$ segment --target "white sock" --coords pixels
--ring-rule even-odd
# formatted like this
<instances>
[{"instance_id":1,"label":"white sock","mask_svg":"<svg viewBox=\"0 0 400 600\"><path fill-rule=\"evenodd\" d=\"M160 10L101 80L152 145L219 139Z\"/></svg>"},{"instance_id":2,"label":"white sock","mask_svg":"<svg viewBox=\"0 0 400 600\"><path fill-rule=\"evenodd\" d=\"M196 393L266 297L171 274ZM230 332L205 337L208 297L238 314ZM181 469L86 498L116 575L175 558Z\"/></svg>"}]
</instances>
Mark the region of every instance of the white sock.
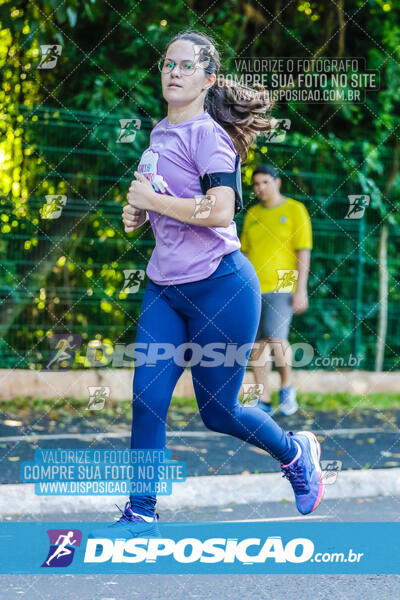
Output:
<instances>
[{"instance_id":1,"label":"white sock","mask_svg":"<svg viewBox=\"0 0 400 600\"><path fill-rule=\"evenodd\" d=\"M137 513L132 510L133 514L139 516L145 520L147 522L152 522L154 521L154 517L151 517Z\"/></svg>"},{"instance_id":2,"label":"white sock","mask_svg":"<svg viewBox=\"0 0 400 600\"><path fill-rule=\"evenodd\" d=\"M301 455L302 454L302 450L300 444L295 440L293 440L298 448L297 453L294 459L287 465L285 466L288 466L295 462Z\"/></svg>"},{"instance_id":3,"label":"white sock","mask_svg":"<svg viewBox=\"0 0 400 600\"><path fill-rule=\"evenodd\" d=\"M295 440L294 440L298 448L298 451L296 456L294 460L297 460L300 456L302 454L302 450L300 444Z\"/></svg>"}]
</instances>

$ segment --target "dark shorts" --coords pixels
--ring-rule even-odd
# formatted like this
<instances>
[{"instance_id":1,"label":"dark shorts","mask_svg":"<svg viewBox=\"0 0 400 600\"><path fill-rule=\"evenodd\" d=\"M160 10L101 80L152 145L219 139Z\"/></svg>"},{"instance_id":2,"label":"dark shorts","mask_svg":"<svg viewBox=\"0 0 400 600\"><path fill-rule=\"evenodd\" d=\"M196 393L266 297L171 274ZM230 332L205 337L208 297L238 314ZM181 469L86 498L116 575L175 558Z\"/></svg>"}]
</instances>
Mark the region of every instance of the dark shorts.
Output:
<instances>
[{"instance_id":1,"label":"dark shorts","mask_svg":"<svg viewBox=\"0 0 400 600\"><path fill-rule=\"evenodd\" d=\"M293 310L291 302L293 293L274 292L262 293L261 315L258 329L256 337L256 341L270 337L274 337L287 340L290 326L293 314Z\"/></svg>"}]
</instances>

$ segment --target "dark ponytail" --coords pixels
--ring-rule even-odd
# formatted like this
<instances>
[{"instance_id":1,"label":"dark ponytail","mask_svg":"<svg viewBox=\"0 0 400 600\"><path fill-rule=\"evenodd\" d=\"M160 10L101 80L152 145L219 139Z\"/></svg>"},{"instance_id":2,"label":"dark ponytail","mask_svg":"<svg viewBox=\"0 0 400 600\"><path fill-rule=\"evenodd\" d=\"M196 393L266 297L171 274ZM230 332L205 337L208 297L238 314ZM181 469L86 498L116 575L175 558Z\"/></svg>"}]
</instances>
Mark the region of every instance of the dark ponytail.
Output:
<instances>
[{"instance_id":1,"label":"dark ponytail","mask_svg":"<svg viewBox=\"0 0 400 600\"><path fill-rule=\"evenodd\" d=\"M199 60L205 64L204 69L207 74L216 74L217 78L214 84L206 94L204 107L213 119L219 123L229 134L237 151L240 155L243 162L247 161L248 149L254 142L261 131L267 131L273 129L272 120L267 114L271 109L273 104L270 100L268 91L262 85L258 84L254 88L243 86L236 82L227 78L220 73L221 63L219 54L214 41L210 36L198 31L190 29L174 36L168 43L165 50L174 42L180 40L187 40L200 47Z\"/></svg>"}]
</instances>

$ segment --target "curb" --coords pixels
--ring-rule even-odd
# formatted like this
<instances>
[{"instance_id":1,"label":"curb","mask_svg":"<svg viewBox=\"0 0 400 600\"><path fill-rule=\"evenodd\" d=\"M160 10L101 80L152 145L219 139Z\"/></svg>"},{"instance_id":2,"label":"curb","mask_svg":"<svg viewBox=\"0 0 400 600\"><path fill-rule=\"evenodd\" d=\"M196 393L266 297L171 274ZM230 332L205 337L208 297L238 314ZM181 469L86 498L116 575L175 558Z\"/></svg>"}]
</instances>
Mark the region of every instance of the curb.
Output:
<instances>
[{"instance_id":1,"label":"curb","mask_svg":"<svg viewBox=\"0 0 400 600\"><path fill-rule=\"evenodd\" d=\"M286 501L295 502L290 484L278 473L228 475L189 477L185 482L177 483L173 486L173 494L169 496L158 496L157 510L174 510L191 507L222 506L229 504L247 504L257 502L277 502ZM25 516L57 513L62 514L104 512L112 509L116 503L122 506L127 501L127 496L50 496L34 495L34 484L2 484L0 488L0 517L21 514L15 509L23 504L26 510ZM388 496L400 496L400 467L389 469L351 470L340 472L335 483L325 486L324 499Z\"/></svg>"},{"instance_id":2,"label":"curb","mask_svg":"<svg viewBox=\"0 0 400 600\"><path fill-rule=\"evenodd\" d=\"M104 368L95 367L63 371L61 378L59 371L51 372L45 372L28 369L0 369L0 400L7 400L20 396L23 389L24 395L49 399L63 398L66 394L76 399L88 398L88 386L110 386L112 402L132 398L132 382L134 369L121 367L117 368L108 367ZM399 392L400 384L400 371L373 372L355 369L337 368L333 371L328 371L324 369L306 370L296 367L293 371L293 385L299 390L303 392L319 393L338 392L357 394ZM180 377L173 392L174 397L194 397L195 393L190 369L186 368ZM278 390L280 386L279 374L273 370L269 375L271 390ZM254 383L254 376L249 367L246 372L242 383Z\"/></svg>"}]
</instances>

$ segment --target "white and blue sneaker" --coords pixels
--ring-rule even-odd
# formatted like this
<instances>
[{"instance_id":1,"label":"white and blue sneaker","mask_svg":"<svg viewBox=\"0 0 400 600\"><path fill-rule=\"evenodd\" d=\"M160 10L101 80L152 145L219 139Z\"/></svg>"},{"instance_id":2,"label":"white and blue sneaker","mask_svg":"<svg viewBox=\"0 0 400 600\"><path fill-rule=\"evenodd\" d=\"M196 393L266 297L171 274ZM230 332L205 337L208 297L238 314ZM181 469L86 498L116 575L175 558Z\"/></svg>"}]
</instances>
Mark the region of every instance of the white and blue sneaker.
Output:
<instances>
[{"instance_id":1,"label":"white and blue sneaker","mask_svg":"<svg viewBox=\"0 0 400 600\"><path fill-rule=\"evenodd\" d=\"M315 510L320 503L322 499L324 491L324 483L322 477L322 471L320 463L321 449L320 443L312 432L306 431L302 431L294 433L288 431L288 435L292 436L298 447L298 453L291 463L281 466L283 477L286 477L290 482L294 492L297 509L302 514L308 514Z\"/></svg>"},{"instance_id":2,"label":"white and blue sneaker","mask_svg":"<svg viewBox=\"0 0 400 600\"><path fill-rule=\"evenodd\" d=\"M160 533L158 525L159 517L157 513L152 517L138 514L133 511L129 500L125 506L124 512L118 505L116 505L122 514L118 521L106 527L100 528L89 533L89 538L129 539L136 537L160 537Z\"/></svg>"},{"instance_id":3,"label":"white and blue sneaker","mask_svg":"<svg viewBox=\"0 0 400 600\"><path fill-rule=\"evenodd\" d=\"M286 416L292 415L297 412L298 408L298 404L296 400L296 390L291 386L287 386L289 387L279 389L279 408L280 412Z\"/></svg>"}]
</instances>

